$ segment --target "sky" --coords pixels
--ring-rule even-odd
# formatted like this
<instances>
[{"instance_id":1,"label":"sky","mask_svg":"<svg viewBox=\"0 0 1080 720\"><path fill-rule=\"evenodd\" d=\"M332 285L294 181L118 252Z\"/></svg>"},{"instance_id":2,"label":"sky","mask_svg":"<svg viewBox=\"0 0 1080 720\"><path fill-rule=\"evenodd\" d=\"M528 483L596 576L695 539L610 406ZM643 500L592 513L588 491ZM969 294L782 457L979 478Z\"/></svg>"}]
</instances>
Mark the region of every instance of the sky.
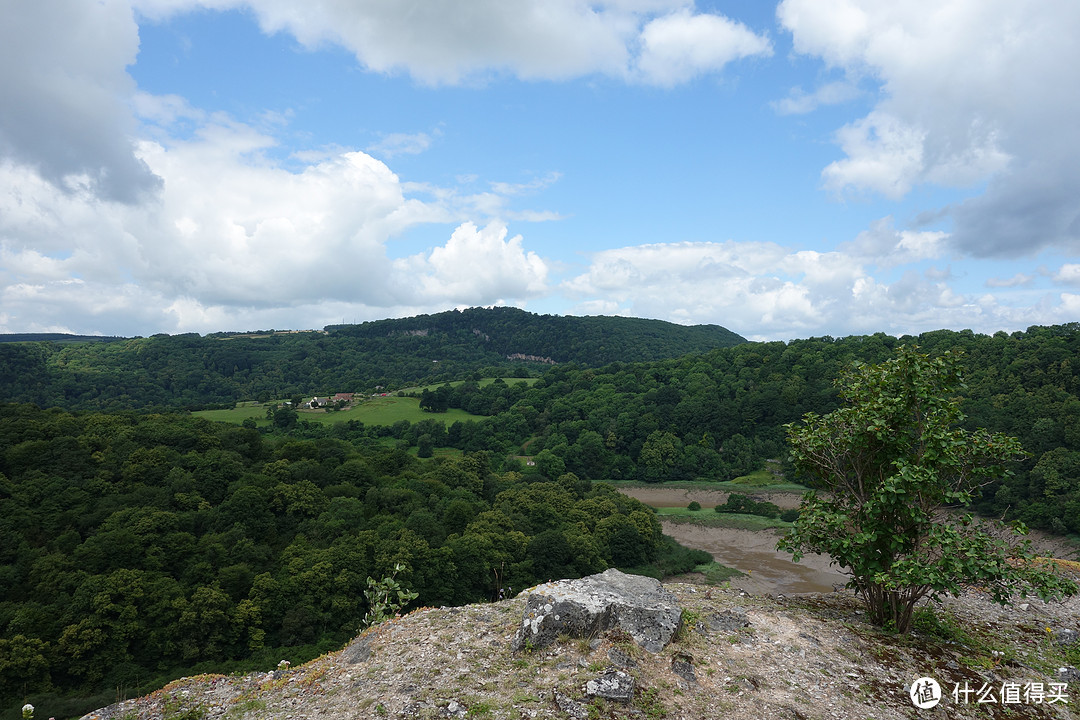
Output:
<instances>
[{"instance_id":1,"label":"sky","mask_svg":"<svg viewBox=\"0 0 1080 720\"><path fill-rule=\"evenodd\" d=\"M686 324L717 323L754 341L969 328L982 333L1080 321L1080 4L1073 0L724 0L305 0L0 0L0 331L121 335L312 328L476 306L509 305L539 313L646 317Z\"/></svg>"}]
</instances>

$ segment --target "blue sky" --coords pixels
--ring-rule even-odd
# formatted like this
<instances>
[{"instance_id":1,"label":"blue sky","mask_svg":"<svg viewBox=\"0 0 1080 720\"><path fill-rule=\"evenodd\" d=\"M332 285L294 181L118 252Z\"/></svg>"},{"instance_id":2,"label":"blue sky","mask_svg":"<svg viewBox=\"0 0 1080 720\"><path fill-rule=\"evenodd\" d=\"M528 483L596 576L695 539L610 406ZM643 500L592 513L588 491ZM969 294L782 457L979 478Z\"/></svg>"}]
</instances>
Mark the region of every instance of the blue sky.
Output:
<instances>
[{"instance_id":1,"label":"blue sky","mask_svg":"<svg viewBox=\"0 0 1080 720\"><path fill-rule=\"evenodd\" d=\"M317 326L501 303L550 314L619 314L724 326L754 340L961 328L990 332L1080 320L1080 56L1080 5L1067 1L915 0L892 7L868 0L694 3L683 0L481 0L461 1L116 0L34 3L0 0L6 21L0 33L0 187L0 332L60 331L122 335Z\"/></svg>"}]
</instances>

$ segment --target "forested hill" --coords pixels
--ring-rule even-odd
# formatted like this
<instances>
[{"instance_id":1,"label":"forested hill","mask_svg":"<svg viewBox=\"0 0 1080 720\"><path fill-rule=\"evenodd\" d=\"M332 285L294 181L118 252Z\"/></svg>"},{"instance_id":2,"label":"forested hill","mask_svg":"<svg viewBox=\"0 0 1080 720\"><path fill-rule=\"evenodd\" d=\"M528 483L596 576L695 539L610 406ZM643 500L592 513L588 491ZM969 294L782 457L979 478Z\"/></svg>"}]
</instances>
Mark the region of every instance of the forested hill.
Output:
<instances>
[{"instance_id":1,"label":"forested hill","mask_svg":"<svg viewBox=\"0 0 1080 720\"><path fill-rule=\"evenodd\" d=\"M465 341L471 337L481 339L488 350L504 356L524 354L558 363L571 362L592 366L618 361L631 362L666 359L692 352L701 352L746 342L744 338L720 326L714 325L682 326L659 320L606 316L567 316L535 315L515 308L499 307L495 308L477 308L352 325L327 326L327 330L343 335L367 339L399 335L427 335Z\"/></svg>"},{"instance_id":2,"label":"forested hill","mask_svg":"<svg viewBox=\"0 0 1080 720\"><path fill-rule=\"evenodd\" d=\"M572 363L595 367L617 360L631 362L657 360L739 344L746 340L720 326L683 326L656 320L616 317L568 317L537 315L513 308L480 308L407 318L329 327L320 332L283 332L162 335L103 343L0 342L0 402L31 402L40 406L82 410L201 408L245 400L272 399L322 392L371 392L377 385L389 389L467 377L475 373L524 377L541 372L552 363Z\"/></svg>"},{"instance_id":3,"label":"forested hill","mask_svg":"<svg viewBox=\"0 0 1080 720\"><path fill-rule=\"evenodd\" d=\"M69 343L108 342L124 339L125 338L114 336L80 335L62 333L8 333L0 335L0 343L45 342Z\"/></svg>"}]
</instances>

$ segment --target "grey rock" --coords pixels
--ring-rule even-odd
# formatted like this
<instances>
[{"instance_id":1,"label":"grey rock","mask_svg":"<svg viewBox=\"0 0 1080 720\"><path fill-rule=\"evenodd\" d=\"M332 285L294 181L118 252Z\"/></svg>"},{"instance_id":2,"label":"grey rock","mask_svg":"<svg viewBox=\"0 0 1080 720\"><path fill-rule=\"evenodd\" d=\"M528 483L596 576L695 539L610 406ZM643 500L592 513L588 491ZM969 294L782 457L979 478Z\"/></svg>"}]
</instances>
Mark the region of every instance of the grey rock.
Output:
<instances>
[{"instance_id":1,"label":"grey rock","mask_svg":"<svg viewBox=\"0 0 1080 720\"><path fill-rule=\"evenodd\" d=\"M588 712L582 704L563 694L558 691L553 691L553 699L557 709L565 713L576 720L587 720L588 716Z\"/></svg>"},{"instance_id":2,"label":"grey rock","mask_svg":"<svg viewBox=\"0 0 1080 720\"><path fill-rule=\"evenodd\" d=\"M467 712L467 708L462 705L455 700L450 700L447 705L439 709L439 717L456 718L466 717Z\"/></svg>"},{"instance_id":3,"label":"grey rock","mask_svg":"<svg viewBox=\"0 0 1080 720\"><path fill-rule=\"evenodd\" d=\"M1080 634L1075 630L1066 628L1054 631L1054 639L1057 644L1061 646L1069 646L1080 640Z\"/></svg>"},{"instance_id":4,"label":"grey rock","mask_svg":"<svg viewBox=\"0 0 1080 720\"><path fill-rule=\"evenodd\" d=\"M342 653L341 657L343 661L348 664L358 664L366 661L370 658L372 653L371 646L371 638L369 636L359 638L350 643Z\"/></svg>"},{"instance_id":5,"label":"grey rock","mask_svg":"<svg viewBox=\"0 0 1080 720\"><path fill-rule=\"evenodd\" d=\"M616 647L611 647L608 653L608 657L611 662L618 667L623 668L632 668L637 666L636 661L628 654L622 650Z\"/></svg>"},{"instance_id":6,"label":"grey rock","mask_svg":"<svg viewBox=\"0 0 1080 720\"><path fill-rule=\"evenodd\" d=\"M1065 666L1058 669L1057 674L1057 680L1071 685L1076 683L1080 683L1080 669L1070 666Z\"/></svg>"},{"instance_id":7,"label":"grey rock","mask_svg":"<svg viewBox=\"0 0 1080 720\"><path fill-rule=\"evenodd\" d=\"M727 610L725 611L711 614L705 618L705 624L709 631L731 633L736 632L750 625L750 622L743 612Z\"/></svg>"},{"instance_id":8,"label":"grey rock","mask_svg":"<svg viewBox=\"0 0 1080 720\"><path fill-rule=\"evenodd\" d=\"M671 668L672 672L685 680L693 686L697 683L696 675L692 664L690 656L681 654L672 658Z\"/></svg>"},{"instance_id":9,"label":"grey rock","mask_svg":"<svg viewBox=\"0 0 1080 720\"><path fill-rule=\"evenodd\" d=\"M602 573L577 580L560 580L539 585L530 591L521 624L512 642L513 650L520 650L528 646L535 648L546 646L562 634L578 637L588 637L616 627L626 632L642 647L651 652L659 652L668 644L680 625L681 609L674 595L653 578L628 575L613 568Z\"/></svg>"},{"instance_id":10,"label":"grey rock","mask_svg":"<svg viewBox=\"0 0 1080 720\"><path fill-rule=\"evenodd\" d=\"M635 679L627 673L618 670L607 671L594 679L587 682L585 688L586 696L597 697L624 703L630 702L633 698L633 693L635 685Z\"/></svg>"}]
</instances>

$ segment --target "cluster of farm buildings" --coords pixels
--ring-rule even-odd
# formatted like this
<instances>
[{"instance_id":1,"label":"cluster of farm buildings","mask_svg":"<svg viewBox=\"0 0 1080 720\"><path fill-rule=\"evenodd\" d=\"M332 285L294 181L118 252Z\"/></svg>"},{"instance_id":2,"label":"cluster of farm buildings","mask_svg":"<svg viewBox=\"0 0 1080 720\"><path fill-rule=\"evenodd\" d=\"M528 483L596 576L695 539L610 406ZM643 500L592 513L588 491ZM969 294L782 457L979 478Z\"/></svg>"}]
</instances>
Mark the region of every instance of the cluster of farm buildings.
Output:
<instances>
[{"instance_id":1,"label":"cluster of farm buildings","mask_svg":"<svg viewBox=\"0 0 1080 720\"><path fill-rule=\"evenodd\" d=\"M332 396L327 396L323 397L317 396L306 402L301 403L300 409L315 409L338 406L343 406L352 403L357 394L355 393L337 393ZM391 394L387 392L375 392L370 397L386 397Z\"/></svg>"}]
</instances>

